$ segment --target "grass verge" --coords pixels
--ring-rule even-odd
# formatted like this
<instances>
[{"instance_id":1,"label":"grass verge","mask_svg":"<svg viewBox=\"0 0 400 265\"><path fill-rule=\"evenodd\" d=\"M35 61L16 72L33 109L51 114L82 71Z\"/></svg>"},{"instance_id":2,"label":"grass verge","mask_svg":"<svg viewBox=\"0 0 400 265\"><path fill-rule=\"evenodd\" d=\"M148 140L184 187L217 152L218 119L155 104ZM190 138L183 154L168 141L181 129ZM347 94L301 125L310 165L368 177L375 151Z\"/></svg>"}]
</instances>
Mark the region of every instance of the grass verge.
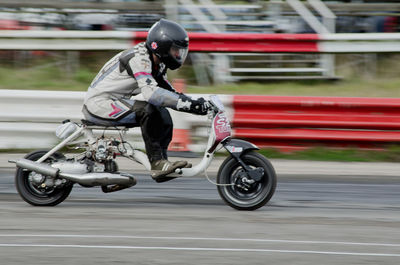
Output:
<instances>
[{"instance_id":1,"label":"grass verge","mask_svg":"<svg viewBox=\"0 0 400 265\"><path fill-rule=\"evenodd\" d=\"M324 96L347 97L400 97L400 77L394 76L389 77L371 78L348 78L336 81L293 81L279 82L265 81L256 83L254 82L243 82L205 87L189 85L187 89L187 93L216 94L251 94L293 96ZM25 69L14 69L11 67L0 66L0 89L46 90L77 91L86 91L92 80L96 76L97 72L89 68L80 67L77 71L72 73L66 72L64 68L51 64L38 67L33 67Z\"/></svg>"},{"instance_id":2,"label":"grass verge","mask_svg":"<svg viewBox=\"0 0 400 265\"><path fill-rule=\"evenodd\" d=\"M332 149L321 147L309 149L303 151L299 151L290 153L283 153L278 151L274 149L264 149L260 150L260 153L269 158L276 159L310 160L319 161L326 161L349 162L400 162L400 146L394 145L396 146L390 146L388 149L379 151L375 150L349 149Z\"/></svg>"}]
</instances>

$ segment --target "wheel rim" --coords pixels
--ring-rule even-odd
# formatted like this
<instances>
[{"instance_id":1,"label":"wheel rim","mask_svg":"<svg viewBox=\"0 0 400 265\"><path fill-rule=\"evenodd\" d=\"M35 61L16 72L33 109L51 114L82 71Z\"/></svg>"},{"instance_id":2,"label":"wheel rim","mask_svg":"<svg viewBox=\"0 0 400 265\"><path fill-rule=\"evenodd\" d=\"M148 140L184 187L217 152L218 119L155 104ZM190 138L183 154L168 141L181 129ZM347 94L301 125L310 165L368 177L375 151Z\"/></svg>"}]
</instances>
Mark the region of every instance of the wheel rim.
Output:
<instances>
[{"instance_id":1,"label":"wheel rim","mask_svg":"<svg viewBox=\"0 0 400 265\"><path fill-rule=\"evenodd\" d=\"M235 185L230 187L233 193L237 195L237 197L244 199L250 200L256 198L262 191L265 186L264 182L259 181L252 184L246 183L244 175L246 174L244 169L240 167L237 167L231 175L230 179L231 183L235 183Z\"/></svg>"},{"instance_id":2,"label":"wheel rim","mask_svg":"<svg viewBox=\"0 0 400 265\"><path fill-rule=\"evenodd\" d=\"M45 189L41 189L35 185L34 185L30 179L30 175L32 174L32 171L25 171L24 174L24 181L26 185L25 185L27 188L27 190L30 194L36 196L34 197L39 197L44 199L47 198L52 197L56 195L56 189L53 188L46 191Z\"/></svg>"},{"instance_id":3,"label":"wheel rim","mask_svg":"<svg viewBox=\"0 0 400 265\"><path fill-rule=\"evenodd\" d=\"M261 166L264 170L264 174L261 180L257 181L253 184L249 185L248 190L243 189L240 185L242 180L245 175L245 171L242 166L238 163L235 164L227 175L226 182L224 183L231 183L235 185L233 185L224 187L225 193L229 198L233 202L238 205L244 205L248 206L255 205L267 197L272 187L272 184L268 175L270 173L263 166L255 161L246 160L245 162L252 170Z\"/></svg>"},{"instance_id":4,"label":"wheel rim","mask_svg":"<svg viewBox=\"0 0 400 265\"><path fill-rule=\"evenodd\" d=\"M32 181L32 176L33 172L27 170L19 169L17 169L22 171L22 179L23 185L25 188L25 193L26 191L30 195L32 200L35 200L43 202L56 200L62 196L63 196L63 189L57 188L58 187L48 188L41 188ZM52 163L57 161L57 158L51 157L50 157L44 161L48 164L51 165ZM26 159L29 159L33 161L36 161L41 155L37 157L34 156Z\"/></svg>"}]
</instances>

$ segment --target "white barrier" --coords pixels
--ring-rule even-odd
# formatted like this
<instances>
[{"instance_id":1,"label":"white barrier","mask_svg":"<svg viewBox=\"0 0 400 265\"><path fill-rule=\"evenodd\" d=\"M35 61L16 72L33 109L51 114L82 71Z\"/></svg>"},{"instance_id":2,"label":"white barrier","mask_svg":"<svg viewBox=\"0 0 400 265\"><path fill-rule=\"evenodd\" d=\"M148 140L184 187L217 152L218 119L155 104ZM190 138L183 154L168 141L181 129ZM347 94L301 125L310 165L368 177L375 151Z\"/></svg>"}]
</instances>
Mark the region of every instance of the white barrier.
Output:
<instances>
[{"instance_id":1,"label":"white barrier","mask_svg":"<svg viewBox=\"0 0 400 265\"><path fill-rule=\"evenodd\" d=\"M53 146L60 141L55 135L55 129L60 125L63 120L69 119L78 123L83 117L81 111L85 92L53 91L17 90L0 90L0 105L3 111L0 114L0 149L27 149L48 148ZM188 129L192 137L202 140L207 136L207 118L204 116L198 116L171 110L171 115L174 122L178 128L184 129ZM140 128L133 128L129 130L126 139L139 148L144 148ZM231 106L232 100L231 96L225 95L219 95L227 109L228 116L232 116L232 111ZM202 151L206 142L194 142L188 147L192 151ZM205 95L196 94L191 96L196 97ZM108 131L109 134L116 134L116 132Z\"/></svg>"},{"instance_id":2,"label":"white barrier","mask_svg":"<svg viewBox=\"0 0 400 265\"><path fill-rule=\"evenodd\" d=\"M115 31L82 31L70 30L66 31L36 30L0 30L0 50L58 50L62 51L69 50L81 51L88 50L123 50L132 47L136 41L145 41L145 32ZM292 36L279 39L284 42L286 47L291 45L294 49L289 49L288 52L298 52L303 50L296 43L292 43L297 37L301 41L303 35L315 35L309 42L316 42L316 47L307 52L332 53L355 53L372 52L376 53L387 52L400 52L400 33L333 33L331 34L264 34L268 36L274 35L279 36L290 35ZM225 46L220 48L217 43L229 44L236 43L237 39L228 38L223 34L208 34L209 42L204 42L203 36L199 39L199 35L190 35L191 37L191 51L202 51L227 52L231 51ZM253 44L255 37L248 34L247 45ZM239 36L247 35L242 33L236 35ZM272 45L267 41L267 46ZM214 44L218 46L213 48ZM242 36L242 40L246 40Z\"/></svg>"},{"instance_id":3,"label":"white barrier","mask_svg":"<svg viewBox=\"0 0 400 265\"><path fill-rule=\"evenodd\" d=\"M132 47L132 41L134 38L134 33L126 31L51 31L29 30L0 30L0 50L74 50L78 51L91 50L123 50Z\"/></svg>"}]
</instances>

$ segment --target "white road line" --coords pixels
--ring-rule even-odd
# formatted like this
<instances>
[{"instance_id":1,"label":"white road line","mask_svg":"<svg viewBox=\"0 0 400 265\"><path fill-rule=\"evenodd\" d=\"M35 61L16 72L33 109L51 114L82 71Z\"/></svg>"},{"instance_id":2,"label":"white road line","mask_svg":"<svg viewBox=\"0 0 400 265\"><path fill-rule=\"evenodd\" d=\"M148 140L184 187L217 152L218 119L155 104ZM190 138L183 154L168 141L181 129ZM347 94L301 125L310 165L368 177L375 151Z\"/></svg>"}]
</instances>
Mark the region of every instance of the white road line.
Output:
<instances>
[{"instance_id":1,"label":"white road line","mask_svg":"<svg viewBox=\"0 0 400 265\"><path fill-rule=\"evenodd\" d=\"M394 247L400 247L400 244L392 243L361 242L355 242L333 241L318 241L296 240L265 239L238 238L220 238L192 237L168 237L146 236L137 236L109 235L92 235L60 234L51 234L47 235L43 234L0 234L0 238L3 237L18 237L16 238L25 237L50 238L98 238L131 239L143 239L166 240L181 240L216 241L243 241L254 242L277 243L306 244L321 244L344 245L373 246Z\"/></svg>"},{"instance_id":2,"label":"white road line","mask_svg":"<svg viewBox=\"0 0 400 265\"><path fill-rule=\"evenodd\" d=\"M103 249L126 249L149 250L158 250L181 251L210 251L214 252L218 251L223 252L259 252L299 254L309 254L332 255L339 255L362 256L392 257L400 257L400 254L394 253L373 253L351 252L339 252L319 251L295 250L273 249L254 249L232 248L212 248L180 247L170 247L156 246L152 247L138 246L122 246L114 245L116 246L98 245L64 245L42 244L0 244L0 247L27 247L50 248L80 248Z\"/></svg>"}]
</instances>

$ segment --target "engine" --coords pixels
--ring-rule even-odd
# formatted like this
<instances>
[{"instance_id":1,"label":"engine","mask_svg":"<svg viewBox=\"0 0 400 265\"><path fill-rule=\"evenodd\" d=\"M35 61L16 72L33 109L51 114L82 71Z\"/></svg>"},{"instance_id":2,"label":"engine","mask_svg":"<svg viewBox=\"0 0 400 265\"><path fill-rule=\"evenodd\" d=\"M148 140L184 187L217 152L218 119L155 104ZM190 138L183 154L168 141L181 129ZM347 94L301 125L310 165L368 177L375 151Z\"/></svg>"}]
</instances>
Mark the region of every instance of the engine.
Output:
<instances>
[{"instance_id":1,"label":"engine","mask_svg":"<svg viewBox=\"0 0 400 265\"><path fill-rule=\"evenodd\" d=\"M116 156L119 152L119 148L121 144L121 142L114 138L103 137L98 139L96 142L88 146L87 150L85 154L84 162L88 165L88 170L91 172L110 172L112 173L118 171L117 163L114 160Z\"/></svg>"}]
</instances>

